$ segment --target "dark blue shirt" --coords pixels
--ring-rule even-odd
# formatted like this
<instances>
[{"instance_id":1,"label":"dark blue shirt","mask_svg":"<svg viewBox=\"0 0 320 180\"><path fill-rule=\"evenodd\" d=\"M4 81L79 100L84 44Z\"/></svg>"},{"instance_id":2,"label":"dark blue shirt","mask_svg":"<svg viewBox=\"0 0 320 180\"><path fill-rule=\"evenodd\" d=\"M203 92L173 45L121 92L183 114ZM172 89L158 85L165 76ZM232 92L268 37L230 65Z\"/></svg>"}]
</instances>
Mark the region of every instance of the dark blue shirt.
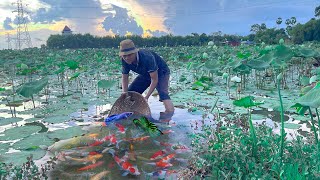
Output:
<instances>
[{"instance_id":1,"label":"dark blue shirt","mask_svg":"<svg viewBox=\"0 0 320 180\"><path fill-rule=\"evenodd\" d=\"M166 74L170 74L170 72L169 68L164 60L157 54L151 51L142 49L139 49L138 54L138 63L136 64L127 64L122 58L122 74L128 74L131 70L137 73L146 77L150 77L150 73L155 71L158 70L158 75L161 76Z\"/></svg>"}]
</instances>

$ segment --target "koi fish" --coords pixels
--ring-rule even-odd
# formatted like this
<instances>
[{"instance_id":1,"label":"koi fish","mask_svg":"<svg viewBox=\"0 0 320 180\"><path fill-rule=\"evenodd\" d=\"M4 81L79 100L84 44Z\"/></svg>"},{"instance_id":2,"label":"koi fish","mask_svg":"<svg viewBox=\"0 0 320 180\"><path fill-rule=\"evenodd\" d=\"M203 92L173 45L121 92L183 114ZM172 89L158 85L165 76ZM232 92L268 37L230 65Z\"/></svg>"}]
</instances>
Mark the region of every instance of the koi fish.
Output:
<instances>
[{"instance_id":1,"label":"koi fish","mask_svg":"<svg viewBox=\"0 0 320 180\"><path fill-rule=\"evenodd\" d=\"M184 145L176 144L177 145L172 145L171 149L175 151L177 153L182 153L187 151L191 151L191 149Z\"/></svg>"},{"instance_id":2,"label":"koi fish","mask_svg":"<svg viewBox=\"0 0 320 180\"><path fill-rule=\"evenodd\" d=\"M66 156L66 158L72 160L80 162L89 162L96 163L97 160L102 158L104 156L101 154L98 154L94 155L88 155L87 157L83 158L75 158L68 156Z\"/></svg>"},{"instance_id":3,"label":"koi fish","mask_svg":"<svg viewBox=\"0 0 320 180\"><path fill-rule=\"evenodd\" d=\"M90 147L97 146L101 145L101 143L102 145L104 141L98 140L96 141L91 144L89 144Z\"/></svg>"},{"instance_id":4,"label":"koi fish","mask_svg":"<svg viewBox=\"0 0 320 180\"><path fill-rule=\"evenodd\" d=\"M163 132L163 134L167 134L175 132L174 131L170 129L171 130L167 130Z\"/></svg>"},{"instance_id":5,"label":"koi fish","mask_svg":"<svg viewBox=\"0 0 320 180\"><path fill-rule=\"evenodd\" d=\"M124 126L118 123L115 123L115 125L118 129L118 131L123 134L124 134L126 129L125 128Z\"/></svg>"},{"instance_id":6,"label":"koi fish","mask_svg":"<svg viewBox=\"0 0 320 180\"><path fill-rule=\"evenodd\" d=\"M99 180L103 179L106 175L110 173L111 172L106 170L104 171L103 171L91 177L90 180Z\"/></svg>"},{"instance_id":7,"label":"koi fish","mask_svg":"<svg viewBox=\"0 0 320 180\"><path fill-rule=\"evenodd\" d=\"M123 157L121 159L113 153L115 152L112 148L109 152L111 153L113 157L116 162L120 167L121 169L125 171L122 175L123 176L125 176L129 174L134 175L140 175L140 173L137 167L138 166L134 166L129 162L127 160L128 156L127 154Z\"/></svg>"},{"instance_id":8,"label":"koi fish","mask_svg":"<svg viewBox=\"0 0 320 180\"><path fill-rule=\"evenodd\" d=\"M123 139L126 141L136 142L140 141L144 141L150 138L150 136L142 136L144 137L131 138Z\"/></svg>"},{"instance_id":9,"label":"koi fish","mask_svg":"<svg viewBox=\"0 0 320 180\"><path fill-rule=\"evenodd\" d=\"M160 161L153 163L148 163L146 164L156 165L157 167L166 168L173 166L171 163L165 162L161 160Z\"/></svg>"},{"instance_id":10,"label":"koi fish","mask_svg":"<svg viewBox=\"0 0 320 180\"><path fill-rule=\"evenodd\" d=\"M112 134L112 135L105 136L103 139L103 141L110 141L110 144L112 144L116 145L117 148L119 148L118 144L122 141L120 140L119 142L117 139L115 135L116 134Z\"/></svg>"},{"instance_id":11,"label":"koi fish","mask_svg":"<svg viewBox=\"0 0 320 180\"><path fill-rule=\"evenodd\" d=\"M158 177L158 179L164 179L166 175L166 171L164 170L160 170L156 171L148 173L144 171L143 170L144 174L145 174L150 177Z\"/></svg>"},{"instance_id":12,"label":"koi fish","mask_svg":"<svg viewBox=\"0 0 320 180\"><path fill-rule=\"evenodd\" d=\"M150 160L154 160L165 155L167 153L163 150L160 150L156 152L150 157Z\"/></svg>"},{"instance_id":13,"label":"koi fish","mask_svg":"<svg viewBox=\"0 0 320 180\"><path fill-rule=\"evenodd\" d=\"M78 169L78 171L83 171L93 169L99 166L103 165L104 161L100 161L98 162L97 162L93 164L83 167Z\"/></svg>"},{"instance_id":14,"label":"koi fish","mask_svg":"<svg viewBox=\"0 0 320 180\"><path fill-rule=\"evenodd\" d=\"M164 142L161 142L154 140L154 143L158 145L159 146L171 147L173 144L168 143Z\"/></svg>"},{"instance_id":15,"label":"koi fish","mask_svg":"<svg viewBox=\"0 0 320 180\"><path fill-rule=\"evenodd\" d=\"M150 135L155 136L162 134L163 134L161 130L159 130L157 126L153 123L149 121L146 117L142 116L144 117L142 117L138 119L133 119L133 123L141 128L145 131L149 133Z\"/></svg>"},{"instance_id":16,"label":"koi fish","mask_svg":"<svg viewBox=\"0 0 320 180\"><path fill-rule=\"evenodd\" d=\"M167 162L168 162L175 156L174 152L173 154L170 154L161 159L160 161Z\"/></svg>"},{"instance_id":17,"label":"koi fish","mask_svg":"<svg viewBox=\"0 0 320 180\"><path fill-rule=\"evenodd\" d=\"M105 119L105 123L107 124L111 122L117 121L122 119L126 119L134 113L132 112L126 112L119 114L115 114L110 116Z\"/></svg>"}]
</instances>

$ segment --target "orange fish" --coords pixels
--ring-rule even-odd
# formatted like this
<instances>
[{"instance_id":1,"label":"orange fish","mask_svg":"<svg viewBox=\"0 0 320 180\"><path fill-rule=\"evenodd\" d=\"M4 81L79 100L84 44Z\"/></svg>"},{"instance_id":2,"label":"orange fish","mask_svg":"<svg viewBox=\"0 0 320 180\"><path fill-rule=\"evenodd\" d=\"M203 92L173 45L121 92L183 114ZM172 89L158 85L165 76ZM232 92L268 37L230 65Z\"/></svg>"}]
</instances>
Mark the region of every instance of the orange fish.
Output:
<instances>
[{"instance_id":1,"label":"orange fish","mask_svg":"<svg viewBox=\"0 0 320 180\"><path fill-rule=\"evenodd\" d=\"M160 161L167 162L168 162L175 156L174 152L173 154L170 154L161 159Z\"/></svg>"},{"instance_id":2,"label":"orange fish","mask_svg":"<svg viewBox=\"0 0 320 180\"><path fill-rule=\"evenodd\" d=\"M95 155L88 155L87 157L83 158L75 158L68 156L65 157L68 159L70 159L75 161L84 162L91 162L95 163L97 160L102 158L104 156L101 154L97 154Z\"/></svg>"},{"instance_id":3,"label":"orange fish","mask_svg":"<svg viewBox=\"0 0 320 180\"><path fill-rule=\"evenodd\" d=\"M166 152L164 150L160 150L156 152L151 156L150 160L154 160L158 158L163 156L163 154L164 156Z\"/></svg>"},{"instance_id":4,"label":"orange fish","mask_svg":"<svg viewBox=\"0 0 320 180\"><path fill-rule=\"evenodd\" d=\"M98 162L97 162L93 164L83 167L78 169L78 171L83 171L93 169L99 166L103 165L104 161L100 161Z\"/></svg>"},{"instance_id":5,"label":"orange fish","mask_svg":"<svg viewBox=\"0 0 320 180\"><path fill-rule=\"evenodd\" d=\"M173 166L171 163L165 162L161 160L155 163L147 163L149 164L156 165L158 167L165 168Z\"/></svg>"},{"instance_id":6,"label":"orange fish","mask_svg":"<svg viewBox=\"0 0 320 180\"><path fill-rule=\"evenodd\" d=\"M142 137L133 138L123 139L126 141L136 142L139 141L144 141L150 138L150 136L144 136Z\"/></svg>"},{"instance_id":7,"label":"orange fish","mask_svg":"<svg viewBox=\"0 0 320 180\"><path fill-rule=\"evenodd\" d=\"M95 146L99 146L99 145L103 144L104 141L98 140L89 145L91 147Z\"/></svg>"}]
</instances>

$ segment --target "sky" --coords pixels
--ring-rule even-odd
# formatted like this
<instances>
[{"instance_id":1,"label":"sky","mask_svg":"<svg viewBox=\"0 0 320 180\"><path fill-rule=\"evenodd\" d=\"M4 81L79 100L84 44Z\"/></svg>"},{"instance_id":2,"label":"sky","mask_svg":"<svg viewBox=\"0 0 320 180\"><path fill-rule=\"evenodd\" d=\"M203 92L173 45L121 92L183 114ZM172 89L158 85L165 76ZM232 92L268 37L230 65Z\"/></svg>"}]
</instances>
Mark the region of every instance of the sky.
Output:
<instances>
[{"instance_id":1,"label":"sky","mask_svg":"<svg viewBox=\"0 0 320 180\"><path fill-rule=\"evenodd\" d=\"M17 2L21 1L24 12L24 17L19 20L25 20L33 47L38 47L42 44L46 44L46 41L51 34L60 34L66 24L75 33L89 33L96 36L119 35L128 35L133 34L145 36L159 36L168 34L179 35L189 35L193 33L203 34L201 33L211 34L220 31L225 34L246 35L250 34L251 25L265 23L268 28L278 27L276 21L279 17L283 19L283 27L286 19L296 17L298 23L303 24L313 18L315 8L320 5L320 0L0 0L0 49L7 49L9 44L7 39L11 39L10 46L15 49L15 39L17 39L18 9ZM21 35L25 37L25 32Z\"/></svg>"}]
</instances>

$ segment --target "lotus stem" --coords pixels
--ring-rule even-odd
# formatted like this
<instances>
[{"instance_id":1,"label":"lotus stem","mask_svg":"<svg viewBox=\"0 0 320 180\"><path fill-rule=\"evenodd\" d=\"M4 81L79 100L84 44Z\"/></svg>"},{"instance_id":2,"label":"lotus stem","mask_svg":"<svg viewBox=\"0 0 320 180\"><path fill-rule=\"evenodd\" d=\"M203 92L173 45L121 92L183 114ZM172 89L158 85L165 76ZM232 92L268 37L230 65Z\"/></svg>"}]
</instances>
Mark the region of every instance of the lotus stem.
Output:
<instances>
[{"instance_id":1,"label":"lotus stem","mask_svg":"<svg viewBox=\"0 0 320 180\"><path fill-rule=\"evenodd\" d=\"M280 153L281 161L282 161L284 146L285 133L284 126L284 112L282 97L281 98L280 83L281 79L279 78L277 78L277 86L279 99L280 103L280 107L281 113L280 112L281 122L281 138Z\"/></svg>"},{"instance_id":2,"label":"lotus stem","mask_svg":"<svg viewBox=\"0 0 320 180\"><path fill-rule=\"evenodd\" d=\"M320 121L319 114L317 108L315 108L318 121L318 125L319 133L320 135Z\"/></svg>"},{"instance_id":3,"label":"lotus stem","mask_svg":"<svg viewBox=\"0 0 320 180\"><path fill-rule=\"evenodd\" d=\"M318 145L318 136L315 128L314 121L311 109L309 106L309 113L311 118L312 128L313 132L314 132L316 144Z\"/></svg>"},{"instance_id":4,"label":"lotus stem","mask_svg":"<svg viewBox=\"0 0 320 180\"><path fill-rule=\"evenodd\" d=\"M249 119L250 133L253 140L252 147L252 154L255 158L256 156L256 152L257 152L256 148L257 140L255 131L252 121L251 116L251 112L249 107L248 109L248 113L249 117L248 117Z\"/></svg>"}]
</instances>

